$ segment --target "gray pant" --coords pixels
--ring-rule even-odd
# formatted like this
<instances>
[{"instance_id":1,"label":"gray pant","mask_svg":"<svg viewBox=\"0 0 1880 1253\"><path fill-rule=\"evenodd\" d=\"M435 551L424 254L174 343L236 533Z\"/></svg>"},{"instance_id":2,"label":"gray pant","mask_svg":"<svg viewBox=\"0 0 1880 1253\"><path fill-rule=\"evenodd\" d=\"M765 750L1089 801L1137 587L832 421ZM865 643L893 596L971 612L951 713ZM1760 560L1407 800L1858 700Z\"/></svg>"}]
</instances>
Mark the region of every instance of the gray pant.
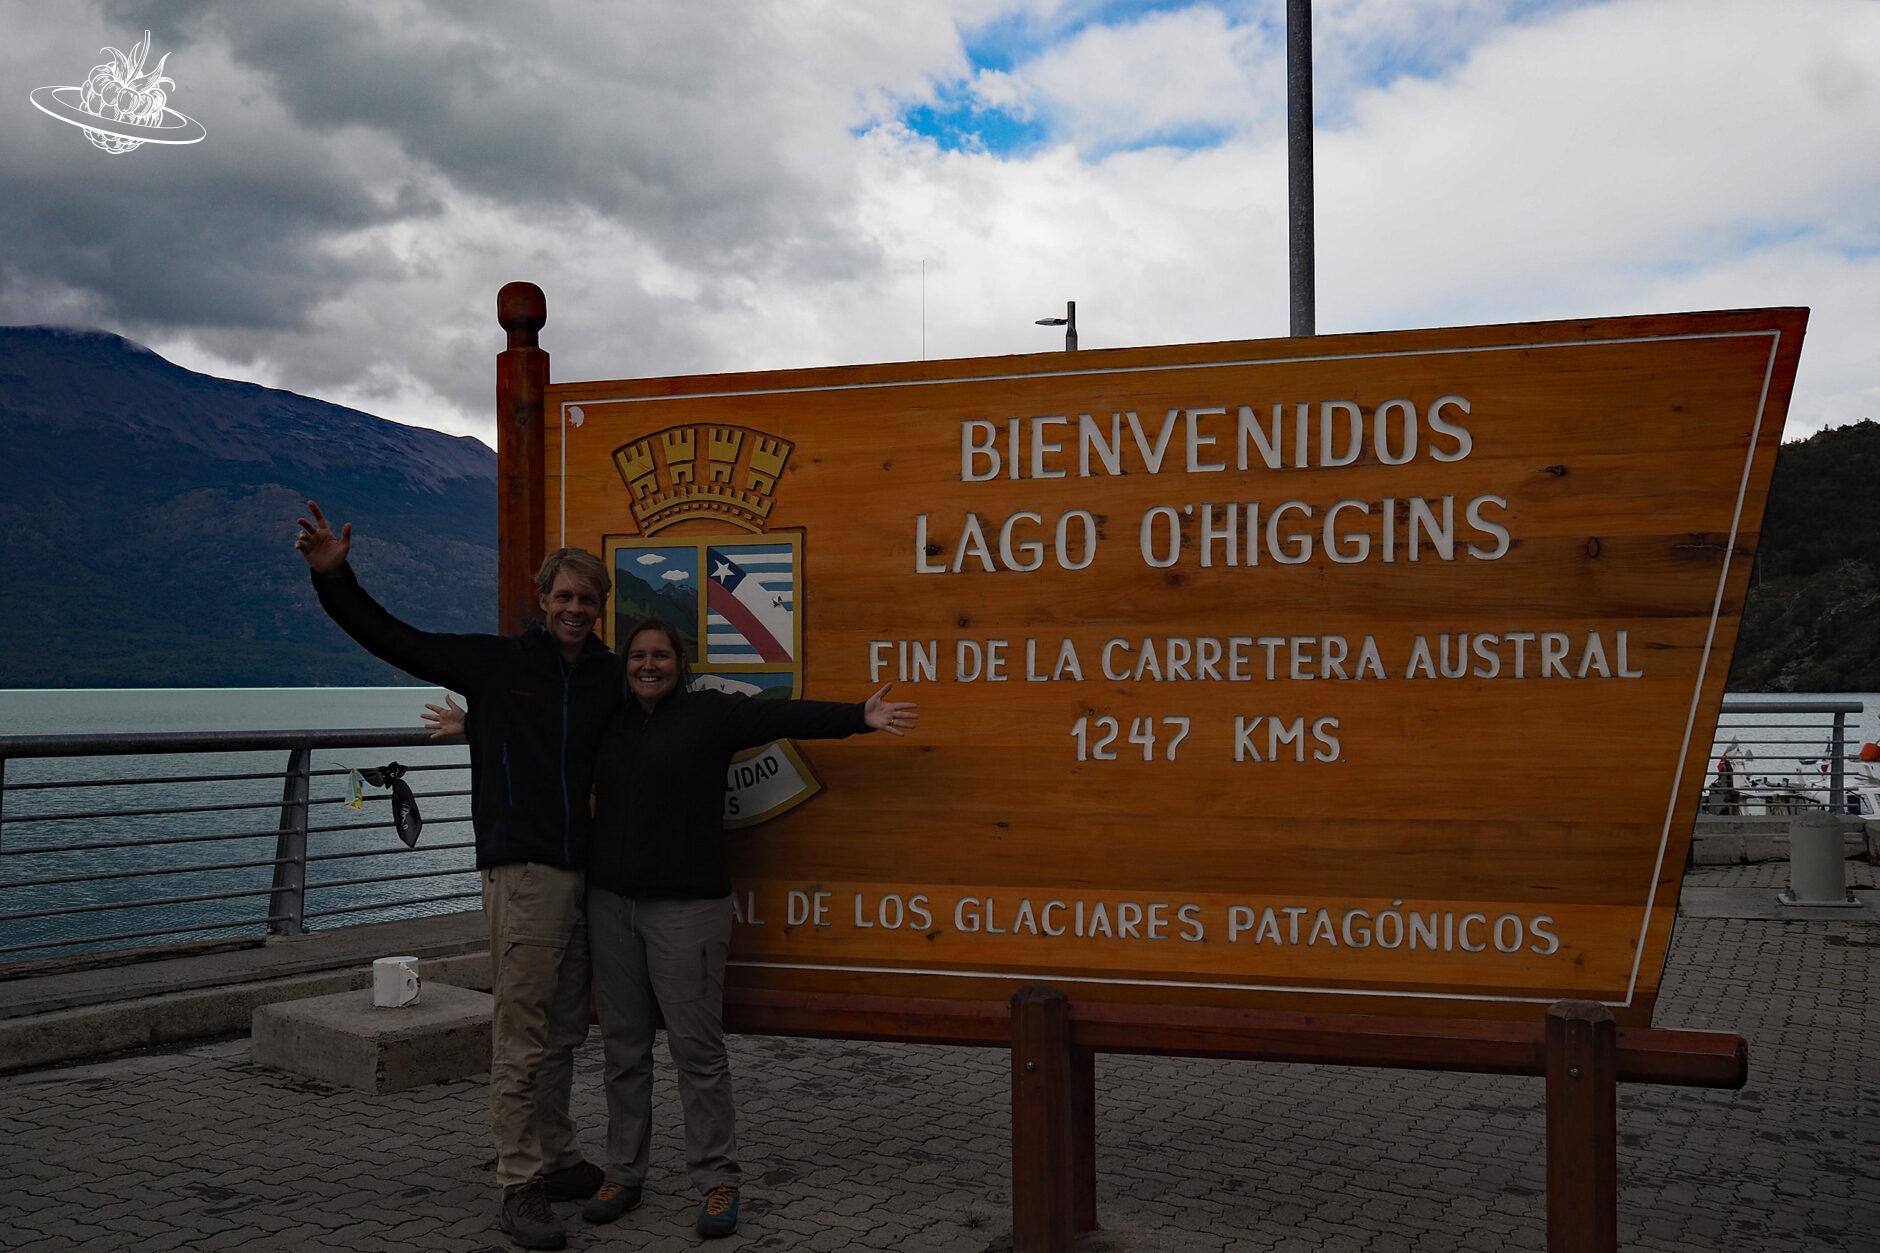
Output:
<instances>
[{"instance_id":1,"label":"gray pant","mask_svg":"<svg viewBox=\"0 0 1880 1253\"><path fill-rule=\"evenodd\" d=\"M573 1050L588 1036L589 963L583 904L584 876L578 871L528 862L483 870L483 903L490 928L493 1017L490 1093L498 1182L509 1188L583 1160L569 1111Z\"/></svg>"},{"instance_id":2,"label":"gray pant","mask_svg":"<svg viewBox=\"0 0 1880 1253\"><path fill-rule=\"evenodd\" d=\"M683 1108L688 1172L701 1193L721 1184L737 1185L739 1179L732 1089L722 1019L723 978L732 923L732 899L682 900L625 897L593 887L588 892L588 921L598 1013L603 1037L608 1114L607 1177L618 1184L642 1185L647 1172L652 1123L652 1050L656 1012L663 1017Z\"/></svg>"}]
</instances>

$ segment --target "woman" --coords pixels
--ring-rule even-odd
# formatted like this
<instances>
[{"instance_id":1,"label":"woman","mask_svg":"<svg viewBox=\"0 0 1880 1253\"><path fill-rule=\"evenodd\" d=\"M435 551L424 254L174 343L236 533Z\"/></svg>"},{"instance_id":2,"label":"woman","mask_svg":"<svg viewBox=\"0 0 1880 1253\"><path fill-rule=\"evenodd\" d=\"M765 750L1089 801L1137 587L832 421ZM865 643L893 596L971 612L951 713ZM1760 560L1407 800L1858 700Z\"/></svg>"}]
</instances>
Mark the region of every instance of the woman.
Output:
<instances>
[{"instance_id":1,"label":"woman","mask_svg":"<svg viewBox=\"0 0 1880 1253\"><path fill-rule=\"evenodd\" d=\"M685 1118L688 1173L704 1195L695 1226L700 1235L716 1238L736 1231L739 1203L733 1100L722 1021L723 978L732 923L732 894L723 830L726 776L736 752L781 738L839 738L877 729L901 736L919 721L913 703L886 701L887 686L858 704L754 698L692 687L683 643L672 624L650 617L629 629L621 656L627 699L602 740L596 762L594 842L588 868L587 910L594 983L603 1038L609 1123L606 1180L582 1211L588 1222L609 1223L640 1204L651 1136L652 1043L656 1020L663 1018Z\"/></svg>"}]
</instances>

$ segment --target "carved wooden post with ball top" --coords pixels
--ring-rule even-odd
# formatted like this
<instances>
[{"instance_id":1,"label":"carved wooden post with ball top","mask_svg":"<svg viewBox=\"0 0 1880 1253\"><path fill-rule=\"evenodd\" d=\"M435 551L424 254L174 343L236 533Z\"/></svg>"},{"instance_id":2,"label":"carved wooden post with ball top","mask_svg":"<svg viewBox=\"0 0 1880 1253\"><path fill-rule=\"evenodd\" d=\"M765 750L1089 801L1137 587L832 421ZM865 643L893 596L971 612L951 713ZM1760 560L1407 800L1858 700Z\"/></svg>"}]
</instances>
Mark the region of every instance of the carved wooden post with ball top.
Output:
<instances>
[{"instance_id":1,"label":"carved wooden post with ball top","mask_svg":"<svg viewBox=\"0 0 1880 1253\"><path fill-rule=\"evenodd\" d=\"M549 354L539 347L538 334L546 320L545 295L539 287L529 282L511 282L498 291L497 318L508 335L507 347L497 358L497 421L499 552L498 589L499 631L511 634L521 631L537 610L534 574L548 551L545 516L546 468L544 432L544 396L549 377Z\"/></svg>"}]
</instances>

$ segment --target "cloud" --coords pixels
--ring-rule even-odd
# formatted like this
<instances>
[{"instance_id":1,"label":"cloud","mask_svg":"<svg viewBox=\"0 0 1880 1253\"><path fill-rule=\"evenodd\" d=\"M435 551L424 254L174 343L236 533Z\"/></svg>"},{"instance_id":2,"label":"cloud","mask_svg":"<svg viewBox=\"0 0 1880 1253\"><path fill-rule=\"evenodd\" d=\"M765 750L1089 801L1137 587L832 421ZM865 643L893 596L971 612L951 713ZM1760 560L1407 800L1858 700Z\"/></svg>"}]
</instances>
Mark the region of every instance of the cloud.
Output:
<instances>
[{"instance_id":1,"label":"cloud","mask_svg":"<svg viewBox=\"0 0 1880 1253\"><path fill-rule=\"evenodd\" d=\"M1283 41L1277 6L1248 0L1179 4L974 0L816 6L555 3L471 8L422 0L41 4L0 0L0 77L20 99L0 112L0 322L87 321L131 336L184 363L493 441L494 292L518 277L544 286L554 378L609 378L1052 349L1058 334L1031 324L1076 299L1084 347L1282 335L1287 328ZM1880 149L1880 6L1844 0L1778 7L1745 0L1541 4L1525 0L1323 0L1317 6L1319 327L1331 331L1791 303L1815 307L1789 429L1875 416L1880 166L1864 155ZM107 157L22 102L27 87L81 79L99 44L123 46L149 26L170 58L174 102L210 129L194 148ZM1005 125L1022 147L939 143L907 122L923 108L955 125Z\"/></svg>"},{"instance_id":2,"label":"cloud","mask_svg":"<svg viewBox=\"0 0 1880 1253\"><path fill-rule=\"evenodd\" d=\"M635 559L637 564L645 566L663 564L666 559L661 553L647 552Z\"/></svg>"},{"instance_id":3,"label":"cloud","mask_svg":"<svg viewBox=\"0 0 1880 1253\"><path fill-rule=\"evenodd\" d=\"M0 177L0 227L12 243L0 274L0 317L25 322L50 306L310 389L383 404L487 404L490 295L507 279L594 273L593 256L604 255L609 318L626 302L648 329L641 341L660 351L717 337L747 290L863 274L876 263L868 242L845 229L855 181L842 170L877 72L916 75L960 55L947 18L858 10L832 23L805 24L779 8L755 6L728 27L722 13L678 4L602 10L572 2L463 14L449 5L364 3L196 4L160 10L176 96L210 127L210 138L190 152L138 153L109 165L70 129L25 110L6 110L0 132L10 157ZM152 20L142 4L30 6L5 3L8 29L31 28L34 37L0 53L8 81L46 74L81 79L95 43Z\"/></svg>"},{"instance_id":4,"label":"cloud","mask_svg":"<svg viewBox=\"0 0 1880 1253\"><path fill-rule=\"evenodd\" d=\"M110 158L89 146L80 131L24 109L0 110L0 141L9 157L0 167L0 232L9 242L0 264L10 314L33 294L84 292L102 316L120 320L281 330L305 326L307 310L340 294L391 259L374 250L334 248L335 239L396 221L421 221L441 210L440 201L415 178L384 175L395 154L370 142L340 150L290 127L272 126L281 116L263 98L234 119L217 118L214 140L172 151L148 145L130 154ZM172 59L167 71L180 79L176 94L239 82L243 75L208 55ZM67 56L61 81L82 80L89 56Z\"/></svg>"},{"instance_id":5,"label":"cloud","mask_svg":"<svg viewBox=\"0 0 1880 1253\"><path fill-rule=\"evenodd\" d=\"M1170 12L1156 12L1126 23L1086 27L1069 40L1040 54L1013 76L1019 87L1006 86L1004 95L1017 95L1033 112L1053 122L1056 133L1088 155L1158 143L1198 146L1274 123L1283 128L1285 115L1284 44L1259 25L1233 25L1225 12L1199 5Z\"/></svg>"},{"instance_id":6,"label":"cloud","mask_svg":"<svg viewBox=\"0 0 1880 1253\"><path fill-rule=\"evenodd\" d=\"M689 578L688 572L680 570L670 570L662 573L661 578L666 581L673 582L683 581Z\"/></svg>"},{"instance_id":7,"label":"cloud","mask_svg":"<svg viewBox=\"0 0 1880 1253\"><path fill-rule=\"evenodd\" d=\"M1880 164L1852 157L1880 149L1880 6L1830 1L1780 12L1754 3L1523 6L1463 4L1318 5L1321 122L1317 139L1318 328L1330 332L1705 308L1806 304L1816 309L1789 426L1792 434L1873 414L1880 312L1874 302ZM1077 64L1065 82L1098 82L1092 114L1054 143L1017 156L934 150L919 135L881 133L864 176L874 196L866 213L888 256L926 255L930 337L944 354L1051 347L1043 332L1024 345L1025 324L1076 297L1084 346L1282 335L1286 328L1286 151L1278 124L1251 118L1218 144L1189 150L1131 145L1179 117L1198 124L1209 117L1180 86L1157 96L1165 77L1135 72L1149 52L1089 36L1002 71L1037 109L1042 64ZM1157 21L1163 64L1220 56L1197 42L1186 55L1177 36L1200 39L1208 21ZM1134 92L1144 121L1132 134L1123 102ZM917 275L896 293L911 307Z\"/></svg>"},{"instance_id":8,"label":"cloud","mask_svg":"<svg viewBox=\"0 0 1880 1253\"><path fill-rule=\"evenodd\" d=\"M1806 86L1827 73L1843 82L1863 77L1844 46L1880 47L1880 9L1827 3L1777 11L1751 3L1641 3L1575 13L1545 25L1513 30L1478 50L1450 81L1398 83L1356 101L1353 126L1322 139L1320 241L1340 310L1414 322L1460 309L1511 318L1652 310L1698 272L1750 274L1743 261L1800 237L1857 255L1879 241L1868 205L1880 189L1880 166L1846 156L1880 148L1880 105L1868 56L1866 100L1832 100ZM1734 287L1742 304L1809 303L1786 282L1778 290Z\"/></svg>"}]
</instances>

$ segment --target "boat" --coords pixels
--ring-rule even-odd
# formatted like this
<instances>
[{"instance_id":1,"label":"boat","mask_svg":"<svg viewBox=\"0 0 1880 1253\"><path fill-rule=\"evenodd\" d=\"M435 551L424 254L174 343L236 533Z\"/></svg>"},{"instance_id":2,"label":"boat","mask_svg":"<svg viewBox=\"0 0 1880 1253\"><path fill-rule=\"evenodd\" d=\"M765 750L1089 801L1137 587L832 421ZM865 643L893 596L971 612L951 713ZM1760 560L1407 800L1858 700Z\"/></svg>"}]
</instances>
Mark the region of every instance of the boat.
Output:
<instances>
[{"instance_id":1,"label":"boat","mask_svg":"<svg viewBox=\"0 0 1880 1253\"><path fill-rule=\"evenodd\" d=\"M1795 770L1752 772L1756 762L1755 753L1733 740L1719 756L1700 803L1700 813L1708 815L1759 817L1782 816L1825 811L1831 808L1833 757L1828 755L1799 759ZM1868 821L1880 821L1880 771L1871 764L1880 759L1864 744L1859 752L1847 754L1843 761L1842 813Z\"/></svg>"},{"instance_id":2,"label":"boat","mask_svg":"<svg viewBox=\"0 0 1880 1253\"><path fill-rule=\"evenodd\" d=\"M1849 772L1844 783L1845 813L1870 823L1880 823L1880 770L1864 768ZM1862 763L1870 759L1861 758Z\"/></svg>"}]
</instances>

